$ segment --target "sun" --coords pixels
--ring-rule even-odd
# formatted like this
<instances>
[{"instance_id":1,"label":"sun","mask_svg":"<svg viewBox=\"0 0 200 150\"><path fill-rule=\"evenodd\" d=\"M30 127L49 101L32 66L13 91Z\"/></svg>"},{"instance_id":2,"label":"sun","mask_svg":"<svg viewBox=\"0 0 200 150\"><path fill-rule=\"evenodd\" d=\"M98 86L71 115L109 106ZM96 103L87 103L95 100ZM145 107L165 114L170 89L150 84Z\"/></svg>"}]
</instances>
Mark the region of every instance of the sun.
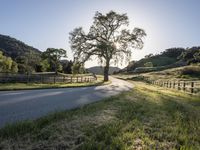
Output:
<instances>
[{"instance_id":1,"label":"sun","mask_svg":"<svg viewBox=\"0 0 200 150\"><path fill-rule=\"evenodd\" d=\"M117 49L121 48L120 47L120 43L116 42L115 41L114 45L116 48Z\"/></svg>"}]
</instances>

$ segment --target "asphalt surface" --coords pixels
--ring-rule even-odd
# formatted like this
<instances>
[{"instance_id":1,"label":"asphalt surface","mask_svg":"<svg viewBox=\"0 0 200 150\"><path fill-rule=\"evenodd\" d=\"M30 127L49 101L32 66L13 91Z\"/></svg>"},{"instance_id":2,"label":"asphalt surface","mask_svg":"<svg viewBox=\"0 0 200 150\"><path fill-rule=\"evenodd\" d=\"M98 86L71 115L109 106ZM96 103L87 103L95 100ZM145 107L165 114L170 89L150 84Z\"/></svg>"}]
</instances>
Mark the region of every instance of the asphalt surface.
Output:
<instances>
[{"instance_id":1,"label":"asphalt surface","mask_svg":"<svg viewBox=\"0 0 200 150\"><path fill-rule=\"evenodd\" d=\"M97 101L104 99L103 98L112 96L121 93L119 92L130 90L133 86L133 85L125 81L110 77L112 83L108 85L100 86L85 87L75 88L71 88L49 89L31 90L9 91L0 91L0 128L7 124L29 119L35 119L53 112L63 110L70 109L83 106L83 105L91 103Z\"/></svg>"}]
</instances>

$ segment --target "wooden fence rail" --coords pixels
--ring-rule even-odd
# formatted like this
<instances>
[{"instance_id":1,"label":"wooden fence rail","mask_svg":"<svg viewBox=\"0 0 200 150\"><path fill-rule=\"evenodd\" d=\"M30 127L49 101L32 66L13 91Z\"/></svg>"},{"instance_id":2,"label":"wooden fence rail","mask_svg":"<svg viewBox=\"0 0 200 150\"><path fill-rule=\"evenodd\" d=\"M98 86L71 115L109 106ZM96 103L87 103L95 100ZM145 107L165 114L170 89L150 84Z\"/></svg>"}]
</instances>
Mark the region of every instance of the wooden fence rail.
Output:
<instances>
[{"instance_id":1,"label":"wooden fence rail","mask_svg":"<svg viewBox=\"0 0 200 150\"><path fill-rule=\"evenodd\" d=\"M174 89L185 92L192 94L196 94L200 95L200 81L198 80L191 81L189 80L153 80L148 77L143 77L144 80L149 83L152 84L163 87L171 89Z\"/></svg>"},{"instance_id":2,"label":"wooden fence rail","mask_svg":"<svg viewBox=\"0 0 200 150\"><path fill-rule=\"evenodd\" d=\"M25 83L55 83L79 83L88 82L92 82L96 80L96 77L91 74L82 75L78 75L72 76L74 75L65 74L57 73L59 74L53 73L46 73L28 74L22 74L4 73L0 73L0 83L10 83L14 82Z\"/></svg>"}]
</instances>

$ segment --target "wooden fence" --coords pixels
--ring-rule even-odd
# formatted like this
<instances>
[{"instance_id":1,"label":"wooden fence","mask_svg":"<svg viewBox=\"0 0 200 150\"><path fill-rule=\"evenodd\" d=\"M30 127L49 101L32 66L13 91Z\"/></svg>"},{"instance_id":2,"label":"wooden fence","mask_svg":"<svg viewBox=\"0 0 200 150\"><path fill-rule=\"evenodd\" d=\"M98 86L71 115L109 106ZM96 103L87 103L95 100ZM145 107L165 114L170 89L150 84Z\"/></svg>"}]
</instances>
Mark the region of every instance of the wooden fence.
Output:
<instances>
[{"instance_id":1,"label":"wooden fence","mask_svg":"<svg viewBox=\"0 0 200 150\"><path fill-rule=\"evenodd\" d=\"M196 94L200 95L200 80L192 80L194 81L188 80L153 80L148 77L143 77L143 79L149 83L163 87L169 88L170 89L174 89L185 92L192 94Z\"/></svg>"},{"instance_id":2,"label":"wooden fence","mask_svg":"<svg viewBox=\"0 0 200 150\"><path fill-rule=\"evenodd\" d=\"M43 73L27 74L23 74L5 73L0 73L0 83L17 83L15 82L22 83L58 83L79 83L88 82L92 82L96 80L96 77L91 74L79 75L75 75L58 73L51 72L49 73Z\"/></svg>"}]
</instances>

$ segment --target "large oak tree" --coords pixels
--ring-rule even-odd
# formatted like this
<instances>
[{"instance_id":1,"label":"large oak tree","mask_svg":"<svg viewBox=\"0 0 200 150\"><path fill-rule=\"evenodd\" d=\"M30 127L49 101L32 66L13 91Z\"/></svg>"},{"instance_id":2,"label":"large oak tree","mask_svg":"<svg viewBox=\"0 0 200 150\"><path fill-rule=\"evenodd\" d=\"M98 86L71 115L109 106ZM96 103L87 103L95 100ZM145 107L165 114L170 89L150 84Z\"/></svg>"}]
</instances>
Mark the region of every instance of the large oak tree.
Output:
<instances>
[{"instance_id":1,"label":"large oak tree","mask_svg":"<svg viewBox=\"0 0 200 150\"><path fill-rule=\"evenodd\" d=\"M110 63L112 60L116 63L122 61L126 58L130 58L131 54L131 49L136 48L141 49L143 46L143 39L146 35L145 30L138 28L134 28L132 31L128 29L129 20L126 14L119 14L113 11L111 11L104 15L100 12L96 12L93 24L90 28L88 33L86 34L81 27L79 28L75 28L70 34L70 39L71 47L74 53L74 57L78 61L83 63L89 59L93 56L96 55L103 64L104 62L104 81L108 81L108 75Z\"/></svg>"}]
</instances>

